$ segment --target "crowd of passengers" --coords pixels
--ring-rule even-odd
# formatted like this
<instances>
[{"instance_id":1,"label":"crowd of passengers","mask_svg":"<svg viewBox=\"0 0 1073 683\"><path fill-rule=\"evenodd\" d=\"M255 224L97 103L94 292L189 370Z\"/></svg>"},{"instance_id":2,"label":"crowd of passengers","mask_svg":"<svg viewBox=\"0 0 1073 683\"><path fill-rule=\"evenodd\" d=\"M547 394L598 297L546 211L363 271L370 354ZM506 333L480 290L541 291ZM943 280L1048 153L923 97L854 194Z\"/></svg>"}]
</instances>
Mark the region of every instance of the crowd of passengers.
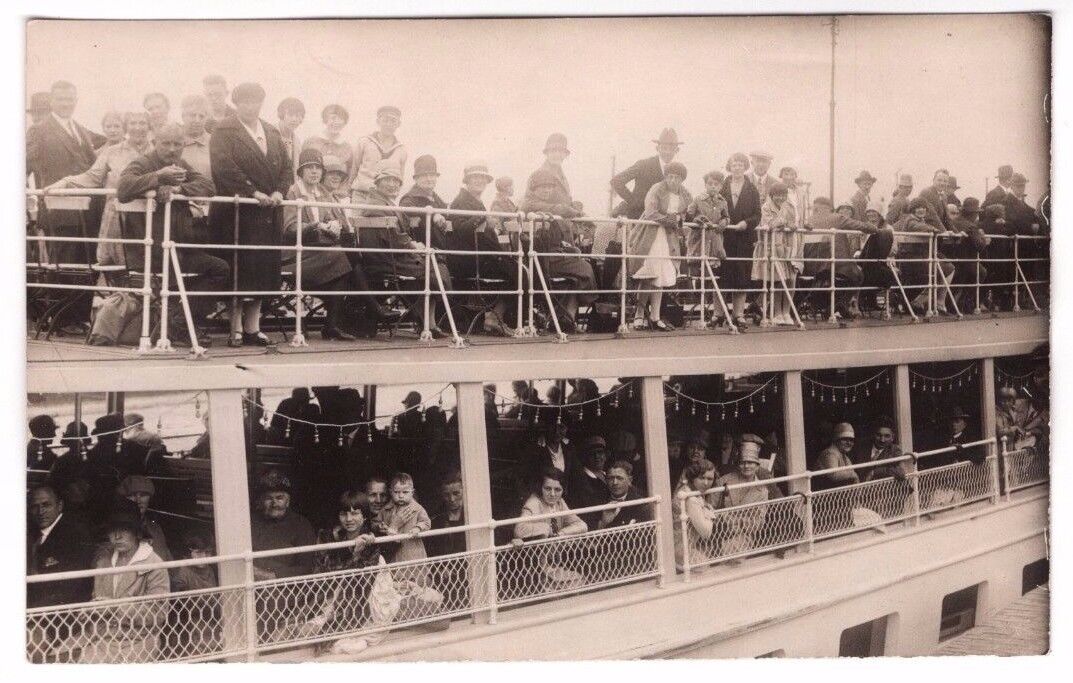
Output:
<instances>
[{"instance_id":1,"label":"crowd of passengers","mask_svg":"<svg viewBox=\"0 0 1073 683\"><path fill-rule=\"evenodd\" d=\"M389 104L376 109L376 129L352 143L345 132L350 113L337 103L323 107L320 130L303 138L306 105L291 96L279 102L274 123L260 117L267 93L258 83L242 83L230 91L222 76L207 76L202 93L182 98L179 123L172 120L170 102L162 92L145 95L143 111L106 114L99 134L74 121L77 87L63 80L32 96L27 141L28 181L36 188L115 188L117 197L94 205L90 215L29 202L30 231L52 236L144 237L144 214L120 212L117 207L155 190L160 201L153 216L153 265L161 264L164 205L170 195L246 197L256 205L178 202L172 206L172 239L186 243L234 243L263 249L180 248L178 260L190 291L226 291L232 287L261 294L228 300L229 346L271 346L260 326L265 293L280 291L284 273L295 273L295 251L271 248L294 243L300 223L304 246L392 249L388 253L318 250L302 252L302 287L324 301L324 338L346 340L376 335L379 323L420 322L421 306L394 306L382 297L332 295L333 291L425 290L425 245L440 251L477 251L481 254L438 253L430 263L431 290L490 291L479 298L480 331L507 336L520 326L510 292L533 284L520 278L513 255L519 243L538 250L544 275L560 293L554 296L555 316L566 333L578 329L580 308L601 298L590 290L617 288L625 275L636 293L632 327L666 331L675 327L662 293L684 276L716 276L737 325L745 325L759 317L758 287L785 282L799 308L822 312L829 298L808 291L830 285L832 244L827 240L806 243L802 236L811 229L844 230L833 240L834 278L843 289L831 314L850 320L877 309L888 290L901 283L914 310L927 310L928 243L894 240L894 232L940 234L938 257L960 312L976 310L976 284L984 285L980 310L1009 310L1013 305L1013 242L1000 236L1049 234L1049 194L1043 191L1038 208L1025 203L1027 179L1007 164L999 167L996 186L982 199L958 196L958 180L942 168L915 197L913 177L902 173L887 207L872 192L877 179L865 170L854 179L859 191L842 202L810 194L793 166L776 167L771 152L733 153L723 168L703 174L703 191L686 190L687 168L674 159L683 143L670 127L653 140L657 154L634 164L609 180L621 200L611 216L652 221L630 229L625 245L615 222L586 222L583 204L574 200L564 165L571 152L565 134L551 133L543 149L544 162L528 176L517 201L512 177L494 177L484 161L467 162L458 193L449 205L438 193L437 159L425 153L413 159L399 135L403 112ZM91 263L144 271L143 245L100 243L91 255L83 243L30 242L27 255L30 263ZM428 227L422 214L405 214L399 207L542 213L532 246L514 219L433 213ZM225 305L206 295L192 297L195 336L206 346L205 321ZM88 300L71 307L66 331L83 334L91 306ZM117 339L113 309L108 307L91 339L104 343ZM774 296L774 323L793 324L790 293ZM429 332L442 337L443 302L433 296ZM1048 245L1030 240L1019 252L1021 258L1045 258ZM1047 267L1042 260L1024 263L1026 279L1043 280ZM326 202L331 207L278 208L284 199ZM938 312L954 312L945 288L938 293ZM180 312L173 311L177 331L186 328ZM706 262L673 260L677 256L704 257ZM496 193L489 206L483 198L492 184ZM547 311L537 311L538 322L547 327ZM714 306L712 319L719 323L724 311ZM104 304L119 309L118 293ZM354 211L348 204L384 207ZM976 257L998 260L977 267Z\"/></svg>"},{"instance_id":2,"label":"crowd of passengers","mask_svg":"<svg viewBox=\"0 0 1073 683\"><path fill-rule=\"evenodd\" d=\"M412 390L401 403L403 409L387 428L332 429L330 425L353 424L364 414L364 399L355 388L299 387L272 410L251 415L257 443L289 449L289 464L256 468L250 520L254 552L336 543L341 547L260 558L254 562L254 579L263 582L348 570L358 573L258 593L258 634L262 642L324 636L320 650L351 655L383 640L393 622L424 621L423 630L448 628L451 613L466 609L470 597L465 533L422 534L466 525L456 420ZM551 385L542 395L530 382L514 381L511 397L498 397L494 385L486 385L485 418L492 460L493 514L496 519L518 519L497 534L500 597L515 598L627 576L629 557L588 532L626 528L654 520L650 504L628 504L651 494L644 466L640 396L626 377L604 395L593 380L581 378ZM31 418L27 469L49 474L29 491L27 561L28 575L96 568L147 565L173 559L206 558L215 554L212 534L196 531L169 540L152 506L166 446L138 414L98 417L88 448L84 425L70 424L53 452L58 425L46 414ZM800 509L761 504L794 495L794 484L775 480L788 472L778 428L762 419L710 421L672 411L672 394L668 393L668 444L677 563L695 566L783 541L779 556L804 532ZM814 522L816 533L897 517L910 493L909 473L963 462L982 463L988 452L974 418L955 404L923 448L952 450L916 461L885 462L902 456L893 419L879 414L867 425L821 423L827 446L808 459L813 493L889 478L899 490L865 513L850 499L815 503ZM102 617L110 628L53 627L41 636L58 652L78 652L79 661L153 660L167 647L218 647L210 626L191 642L178 643L166 624L185 617L219 624L219 602L203 596L167 607L148 603ZM165 570L150 569L93 579L27 584L29 608L214 588L218 585L217 566L208 563ZM999 388L995 436L1008 438L1008 447L1047 453L1048 412L1045 367L1040 365L1031 391ZM212 457L201 439L186 457ZM958 490L934 490L929 495L956 498ZM577 538L577 542L548 545L545 540ZM367 629L380 629L359 637L346 634Z\"/></svg>"}]
</instances>

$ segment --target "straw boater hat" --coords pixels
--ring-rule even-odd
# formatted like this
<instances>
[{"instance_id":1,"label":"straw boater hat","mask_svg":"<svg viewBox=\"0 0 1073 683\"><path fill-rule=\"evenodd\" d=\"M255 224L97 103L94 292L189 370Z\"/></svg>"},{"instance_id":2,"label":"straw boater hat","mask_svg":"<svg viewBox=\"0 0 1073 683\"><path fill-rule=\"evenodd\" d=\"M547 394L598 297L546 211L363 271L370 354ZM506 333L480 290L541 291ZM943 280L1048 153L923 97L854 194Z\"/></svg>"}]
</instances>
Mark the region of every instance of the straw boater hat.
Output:
<instances>
[{"instance_id":1,"label":"straw boater hat","mask_svg":"<svg viewBox=\"0 0 1073 683\"><path fill-rule=\"evenodd\" d=\"M464 167L464 172L463 183L472 176L482 176L489 182L493 181L494 177L489 173L487 163L483 161L472 161Z\"/></svg>"},{"instance_id":2,"label":"straw boater hat","mask_svg":"<svg viewBox=\"0 0 1073 683\"><path fill-rule=\"evenodd\" d=\"M659 145L673 145L677 147L685 143L680 141L674 128L664 128L657 139L651 141Z\"/></svg>"}]
</instances>

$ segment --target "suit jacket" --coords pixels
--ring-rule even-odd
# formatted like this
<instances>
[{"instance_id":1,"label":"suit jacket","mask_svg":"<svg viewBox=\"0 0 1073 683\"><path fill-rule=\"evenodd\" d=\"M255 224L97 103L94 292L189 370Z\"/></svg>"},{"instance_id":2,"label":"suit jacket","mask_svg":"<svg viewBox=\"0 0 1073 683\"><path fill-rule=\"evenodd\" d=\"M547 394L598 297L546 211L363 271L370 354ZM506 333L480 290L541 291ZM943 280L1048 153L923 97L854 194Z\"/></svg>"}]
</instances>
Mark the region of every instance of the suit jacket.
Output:
<instances>
[{"instance_id":1,"label":"suit jacket","mask_svg":"<svg viewBox=\"0 0 1073 683\"><path fill-rule=\"evenodd\" d=\"M26 131L26 150L27 174L33 174L36 187L43 188L67 176L81 174L91 167L96 157L95 144L97 136L72 119L72 124L81 138L76 140L62 127L53 115L49 115L45 120ZM42 201L38 217L38 224L44 231L59 226L76 226L80 224L79 211L47 211ZM53 250L63 253L65 248L76 253L82 250L60 242ZM87 225L92 224L92 217L86 216Z\"/></svg>"},{"instance_id":2,"label":"suit jacket","mask_svg":"<svg viewBox=\"0 0 1073 683\"><path fill-rule=\"evenodd\" d=\"M646 522L652 520L652 515L649 506L645 505L636 505L634 506L619 508L611 522L607 523L603 528L609 528L627 526L631 524ZM625 500L630 501L638 500L643 497L638 491L631 486L626 495ZM590 527L591 530L597 527Z\"/></svg>"},{"instance_id":3,"label":"suit jacket","mask_svg":"<svg viewBox=\"0 0 1073 683\"><path fill-rule=\"evenodd\" d=\"M760 196L760 204L763 204L767 198L771 187L778 182L777 178L773 177L771 173L765 174L763 181L759 182L755 173L751 172L745 175L756 188Z\"/></svg>"},{"instance_id":4,"label":"suit jacket","mask_svg":"<svg viewBox=\"0 0 1073 683\"><path fill-rule=\"evenodd\" d=\"M626 217L638 220L644 211L645 205L645 199L650 188L663 180L664 176L658 155L638 161L611 179L611 185L614 190L626 203ZM631 180L634 184L632 192L627 185Z\"/></svg>"},{"instance_id":5,"label":"suit jacket","mask_svg":"<svg viewBox=\"0 0 1073 683\"><path fill-rule=\"evenodd\" d=\"M88 569L91 565L95 549L92 535L73 513L63 513L43 544L38 545L40 531L35 529L27 537L27 575L46 574ZM27 585L27 607L34 607L82 602L91 600L93 583L92 579L75 580Z\"/></svg>"},{"instance_id":6,"label":"suit jacket","mask_svg":"<svg viewBox=\"0 0 1073 683\"><path fill-rule=\"evenodd\" d=\"M601 505L610 501L610 492L605 480L589 476L579 463L568 474L568 482L567 489L569 493L566 497L568 503L572 509ZM602 513L598 512L591 512L580 515L590 529L595 529Z\"/></svg>"},{"instance_id":7,"label":"suit jacket","mask_svg":"<svg viewBox=\"0 0 1073 683\"><path fill-rule=\"evenodd\" d=\"M998 185L987 192L987 193L981 206L981 209L993 204L1003 204L1009 195L1008 191L1000 185Z\"/></svg>"},{"instance_id":8,"label":"suit jacket","mask_svg":"<svg viewBox=\"0 0 1073 683\"><path fill-rule=\"evenodd\" d=\"M892 477L903 478L911 470L911 464L908 460L903 462L891 463L877 466L877 467L858 470L861 482ZM862 464L871 461L873 442L868 441L860 443L853 454L853 464ZM884 447L876 459L883 460L900 457L902 453L900 446L892 443Z\"/></svg>"},{"instance_id":9,"label":"suit jacket","mask_svg":"<svg viewBox=\"0 0 1073 683\"><path fill-rule=\"evenodd\" d=\"M938 191L933 187L928 187L921 191L918 197L925 200L928 205L928 212L924 220L931 225L942 230L949 229L950 221L946 207L947 201L939 195Z\"/></svg>"}]
</instances>

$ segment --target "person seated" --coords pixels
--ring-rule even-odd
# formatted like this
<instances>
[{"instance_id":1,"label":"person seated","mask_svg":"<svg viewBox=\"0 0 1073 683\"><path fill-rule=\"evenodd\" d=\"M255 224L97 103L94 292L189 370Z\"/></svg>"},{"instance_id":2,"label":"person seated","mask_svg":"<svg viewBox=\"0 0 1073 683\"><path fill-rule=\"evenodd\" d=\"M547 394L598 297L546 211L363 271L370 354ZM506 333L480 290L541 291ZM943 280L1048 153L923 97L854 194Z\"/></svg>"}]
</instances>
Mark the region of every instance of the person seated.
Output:
<instances>
[{"instance_id":1,"label":"person seated","mask_svg":"<svg viewBox=\"0 0 1073 683\"><path fill-rule=\"evenodd\" d=\"M205 564L184 566L175 568L171 573L171 584L175 592L185 591L204 590L218 587L219 583L216 565L210 562ZM181 545L185 552L185 557L191 559L210 559L216 554L213 539L210 533L195 531L189 531L183 534Z\"/></svg>"},{"instance_id":2,"label":"person seated","mask_svg":"<svg viewBox=\"0 0 1073 683\"><path fill-rule=\"evenodd\" d=\"M291 510L291 481L278 470L270 469L260 476L257 487L257 513L251 517L252 550L271 550L312 545L316 539L312 525L306 518ZM254 577L257 582L310 574L313 561L307 552L256 559L254 563Z\"/></svg>"},{"instance_id":3,"label":"person seated","mask_svg":"<svg viewBox=\"0 0 1073 683\"><path fill-rule=\"evenodd\" d=\"M862 269L853 261L854 253L848 234L841 232L834 236L835 283L845 289L838 294L836 300L836 310L844 319L856 319L860 314L856 301L856 288L860 287L863 280ZM813 200L812 213L806 223L806 229L829 231L855 231L869 235L879 231L872 224L852 219L852 206L842 205L842 212L835 212L833 204L829 198L820 196ZM831 271L830 262L824 259L831 259L831 241L829 237L820 242L806 245L803 252L806 264L803 273L814 276L813 288L824 288L830 286Z\"/></svg>"},{"instance_id":4,"label":"person seated","mask_svg":"<svg viewBox=\"0 0 1073 683\"><path fill-rule=\"evenodd\" d=\"M190 654L211 653L221 649L221 634L216 629L197 627L201 625L219 623L222 616L222 593L211 590L220 587L217 566L209 560L216 554L211 533L191 529L183 534L181 542L184 559L207 560L204 564L188 565L172 569L170 573L172 593L200 591L196 594L175 597L171 610L172 623L195 625L193 628L178 630L169 634L168 643Z\"/></svg>"},{"instance_id":5,"label":"person seated","mask_svg":"<svg viewBox=\"0 0 1073 683\"><path fill-rule=\"evenodd\" d=\"M854 430L851 424L843 422L836 425L831 444L818 455L812 471L823 471L835 468L843 468L852 465L850 457L856 443ZM859 482L859 477L856 470L844 470L829 472L813 477L813 489L818 491L855 484Z\"/></svg>"},{"instance_id":6,"label":"person seated","mask_svg":"<svg viewBox=\"0 0 1073 683\"><path fill-rule=\"evenodd\" d=\"M89 530L76 515L70 514L65 507L65 502L51 485L40 485L32 488L28 496L28 510L29 532L27 538L27 575L36 575L90 569L94 550L93 538ZM92 579L76 579L65 581L27 584L27 608L86 602L92 598Z\"/></svg>"},{"instance_id":7,"label":"person seated","mask_svg":"<svg viewBox=\"0 0 1073 683\"><path fill-rule=\"evenodd\" d=\"M894 459L902 456L901 448L895 441L895 427L892 419L886 415L881 415L874 421L872 442L857 450L852 460L856 464ZM862 482L888 478L905 480L911 470L911 462L907 461L888 463L857 471Z\"/></svg>"},{"instance_id":8,"label":"person seated","mask_svg":"<svg viewBox=\"0 0 1073 683\"><path fill-rule=\"evenodd\" d=\"M996 436L1000 439L1005 438L1007 450L1020 450L1026 448L1036 447L1043 437L1046 427L1046 422L1043 416L1028 399L1018 398L1016 389L1012 387L1001 387L998 392L998 404L996 408Z\"/></svg>"},{"instance_id":9,"label":"person seated","mask_svg":"<svg viewBox=\"0 0 1073 683\"><path fill-rule=\"evenodd\" d=\"M499 242L494 225L490 220L480 216L459 215L453 218L454 229L447 236L448 248L458 251L478 251L480 255L452 254L447 256L452 274L469 279L482 278L502 280L502 284L487 288L506 291L517 288L517 264L515 259L500 254L506 251ZM484 162L474 161L465 166L462 187L449 208L471 211L486 211L485 204L479 199L493 178ZM484 332L490 335L508 337L513 336L513 332L507 324L508 317L518 326L520 321L515 320L517 307L508 306L517 300L510 295L498 295L491 309L484 313L483 326ZM477 281L478 288L486 287Z\"/></svg>"},{"instance_id":10,"label":"person seated","mask_svg":"<svg viewBox=\"0 0 1073 683\"><path fill-rule=\"evenodd\" d=\"M921 469L951 465L961 462L983 463L987 455L986 444L971 446L965 445L979 440L978 431L969 428L969 421L972 417L957 404L947 409L943 427L944 434L936 444L936 448L953 447L954 450L942 453L923 459L920 465Z\"/></svg>"},{"instance_id":11,"label":"person seated","mask_svg":"<svg viewBox=\"0 0 1073 683\"><path fill-rule=\"evenodd\" d=\"M609 503L617 503L638 500L644 496L634 487L633 481L634 471L633 465L627 460L615 460L607 469L606 482L609 494ZM635 506L611 508L600 512L593 529L613 528L650 521L654 518L648 505L633 505Z\"/></svg>"},{"instance_id":12,"label":"person seated","mask_svg":"<svg viewBox=\"0 0 1073 683\"><path fill-rule=\"evenodd\" d=\"M691 425L686 430L680 441L680 462L672 470L672 480L676 485L681 483L684 471L692 463L707 459L707 454L710 438L709 432L700 425Z\"/></svg>"},{"instance_id":13,"label":"person seated","mask_svg":"<svg viewBox=\"0 0 1073 683\"><path fill-rule=\"evenodd\" d=\"M141 475L128 475L120 483L116 490L116 495L135 504L141 519L141 525L145 539L152 547L154 552L165 561L171 561L173 557L162 527L157 519L155 514L149 511L149 505L155 493L155 486L149 478Z\"/></svg>"},{"instance_id":14,"label":"person seated","mask_svg":"<svg viewBox=\"0 0 1073 683\"><path fill-rule=\"evenodd\" d=\"M862 286L868 288L875 288L878 292L864 290L859 298L859 307L863 314L877 310L877 294L895 286L897 282L892 267L894 263L891 257L894 241L893 229L887 224L878 204L870 202L864 212L864 221L875 228L875 233L868 236L862 247L858 258L863 275ZM888 306L892 303L888 301Z\"/></svg>"},{"instance_id":15,"label":"person seated","mask_svg":"<svg viewBox=\"0 0 1073 683\"><path fill-rule=\"evenodd\" d=\"M302 245L312 247L326 247L342 244L344 230L349 231L350 226L342 210L313 206L302 207L300 218L298 206L287 206L284 210L284 224L283 245L296 245L299 220L302 226ZM302 251L300 288L304 291L340 291L358 288L349 259L341 251L313 249ZM298 163L296 182L288 190L286 199L314 202L332 202L329 193L320 185L324 170L323 158L316 149L302 150ZM353 341L357 338L341 329L343 295L320 295L325 307L325 322L321 332L323 339ZM284 250L282 266L294 271L297 284L296 250Z\"/></svg>"},{"instance_id":16,"label":"person seated","mask_svg":"<svg viewBox=\"0 0 1073 683\"><path fill-rule=\"evenodd\" d=\"M721 540L718 552L722 555L732 555L751 550L756 544L756 537L765 525L768 510L766 506L756 505L731 515L723 516L720 530ZM716 488L742 484L755 484L760 481L759 473L761 466L758 446L751 442L745 442L737 461L736 470L719 477L715 482ZM770 488L768 486L756 485L730 489L724 488L716 490L711 496L711 503L714 508L728 508L764 502L769 499Z\"/></svg>"},{"instance_id":17,"label":"person seated","mask_svg":"<svg viewBox=\"0 0 1073 683\"><path fill-rule=\"evenodd\" d=\"M956 233L955 238L943 241L943 253L951 258L954 270L951 282L960 311L964 313L975 311L976 289L969 285L978 285L986 280L987 268L977 261L984 253L990 241L979 222L980 212L979 200L974 197L966 197L957 216L951 220L952 231ZM984 310L984 302L981 302L981 310Z\"/></svg>"},{"instance_id":18,"label":"person seated","mask_svg":"<svg viewBox=\"0 0 1073 683\"><path fill-rule=\"evenodd\" d=\"M571 471L567 473L566 498L571 507L577 509L605 504L611 499L604 469L607 461L608 451L604 438L596 434L585 438L581 445L581 456L579 464ZM589 529L596 529L601 512L582 513L581 517Z\"/></svg>"},{"instance_id":19,"label":"person seated","mask_svg":"<svg viewBox=\"0 0 1073 683\"><path fill-rule=\"evenodd\" d=\"M916 237L903 237L896 245L897 265L902 284L911 300L913 309L922 314L927 308L928 291L925 287L928 281L928 270L929 244L919 233L936 234L942 232L941 224L929 218L930 207L926 200L918 196L908 203L907 212L902 214L892 226L895 233L918 233Z\"/></svg>"},{"instance_id":20,"label":"person seated","mask_svg":"<svg viewBox=\"0 0 1073 683\"><path fill-rule=\"evenodd\" d=\"M703 494L713 487L716 472L714 463L704 458L686 466L672 498L673 535L674 539L676 564L680 568L684 567L686 559L692 568L705 563L711 558L712 544L712 536L716 514L715 509ZM683 509L685 514L686 535L688 539L688 550L683 544Z\"/></svg>"},{"instance_id":21,"label":"person seated","mask_svg":"<svg viewBox=\"0 0 1073 683\"><path fill-rule=\"evenodd\" d=\"M554 513L565 513L554 517L531 521L519 521L514 527L514 545L518 546L526 541L583 534L588 531L588 526L579 516L569 513L570 508L563 498L565 474L555 467L545 467L541 473L539 485L534 489L522 507L519 516L523 518Z\"/></svg>"},{"instance_id":22,"label":"person seated","mask_svg":"<svg viewBox=\"0 0 1073 683\"><path fill-rule=\"evenodd\" d=\"M31 437L28 441L26 450L27 456L27 469L42 470L49 470L55 463L57 458L52 449L52 444L58 430L58 426L50 415L37 415L30 419L29 426Z\"/></svg>"},{"instance_id":23,"label":"person seated","mask_svg":"<svg viewBox=\"0 0 1073 683\"><path fill-rule=\"evenodd\" d=\"M395 220L383 227L359 227L357 240L364 248L381 249L400 249L405 251L383 253L365 252L363 259L367 277L374 282L397 278L399 288L424 291L425 287L425 258L422 253L426 247L410 237L408 215L396 210L396 199L402 184L402 171L397 164L387 159L377 162L373 188L363 198L363 204L382 205L384 209L365 209L360 212L362 218ZM428 286L434 292L453 290L449 269L432 258ZM429 330L433 338L443 338L447 336L438 326L439 315L437 311L443 309L441 296L433 296L430 300ZM411 308L410 317L415 320L421 306ZM439 272L439 279L434 275Z\"/></svg>"},{"instance_id":24,"label":"person seated","mask_svg":"<svg viewBox=\"0 0 1073 683\"><path fill-rule=\"evenodd\" d=\"M506 175L495 179L495 186L496 194L490 206L490 212L509 213L516 213L520 210L513 199L514 191L514 180ZM513 220L501 217L490 217L489 220L498 235L504 235L507 229L507 221Z\"/></svg>"},{"instance_id":25,"label":"person seated","mask_svg":"<svg viewBox=\"0 0 1073 683\"><path fill-rule=\"evenodd\" d=\"M308 426L303 422L318 422L320 418L320 406L311 402L311 396L308 388L304 387L293 388L290 397L281 400L272 416L269 426L269 432L274 442L287 445L292 445L300 441L299 434L308 431ZM293 421L286 418L295 418Z\"/></svg>"},{"instance_id":26,"label":"person seated","mask_svg":"<svg viewBox=\"0 0 1073 683\"><path fill-rule=\"evenodd\" d=\"M127 601L94 611L90 617L95 625L73 636L61 647L72 653L80 653L76 660L80 663L146 663L156 661L160 646L160 636L167 620L168 604L166 600ZM132 571L118 574L100 575L94 578L92 596L93 601L108 601L131 598L167 595L170 591L167 569L141 569L142 565L159 564L162 560L147 541L136 506L128 501L122 500L109 516L105 525L108 541L97 554L93 562L93 568L131 567Z\"/></svg>"},{"instance_id":27,"label":"person seated","mask_svg":"<svg viewBox=\"0 0 1073 683\"><path fill-rule=\"evenodd\" d=\"M464 556L451 559L446 559L432 565L431 572L432 585L443 595L447 610L463 608L468 606L468 560ZM432 530L442 530L464 526L466 522L463 503L464 501L462 476L456 469L446 474L439 487L440 508L431 518ZM440 557L465 553L467 546L465 533L455 532L426 538L426 547L429 557Z\"/></svg>"},{"instance_id":28,"label":"person seated","mask_svg":"<svg viewBox=\"0 0 1073 683\"><path fill-rule=\"evenodd\" d=\"M545 256L540 256L540 263L548 288L552 287L551 280L558 278L567 279L567 284L558 287L573 290L593 290L596 286L595 274L590 263L580 256L580 251L575 244L573 228L569 219L583 215L568 201L564 201L561 191L561 180L551 171L542 167L534 172L529 178L526 196L520 207L523 212L547 213L562 218L542 220L538 222L532 248ZM579 304L595 301L595 294L556 294L554 300L563 311L560 320L560 326L564 332L576 331L575 323ZM539 286L540 280L534 273L532 286Z\"/></svg>"}]
</instances>

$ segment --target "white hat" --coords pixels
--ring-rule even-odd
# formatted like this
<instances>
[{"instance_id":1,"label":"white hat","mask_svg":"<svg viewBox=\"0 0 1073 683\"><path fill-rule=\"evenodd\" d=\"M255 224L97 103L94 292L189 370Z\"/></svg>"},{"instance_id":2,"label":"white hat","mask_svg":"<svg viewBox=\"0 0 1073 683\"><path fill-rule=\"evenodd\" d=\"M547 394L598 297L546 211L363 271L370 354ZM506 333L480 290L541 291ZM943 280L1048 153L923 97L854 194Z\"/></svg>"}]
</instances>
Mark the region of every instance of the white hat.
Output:
<instances>
[{"instance_id":1,"label":"white hat","mask_svg":"<svg viewBox=\"0 0 1073 683\"><path fill-rule=\"evenodd\" d=\"M851 424L843 422L836 425L835 430L835 439L840 439L847 438L856 440L854 430Z\"/></svg>"}]
</instances>

